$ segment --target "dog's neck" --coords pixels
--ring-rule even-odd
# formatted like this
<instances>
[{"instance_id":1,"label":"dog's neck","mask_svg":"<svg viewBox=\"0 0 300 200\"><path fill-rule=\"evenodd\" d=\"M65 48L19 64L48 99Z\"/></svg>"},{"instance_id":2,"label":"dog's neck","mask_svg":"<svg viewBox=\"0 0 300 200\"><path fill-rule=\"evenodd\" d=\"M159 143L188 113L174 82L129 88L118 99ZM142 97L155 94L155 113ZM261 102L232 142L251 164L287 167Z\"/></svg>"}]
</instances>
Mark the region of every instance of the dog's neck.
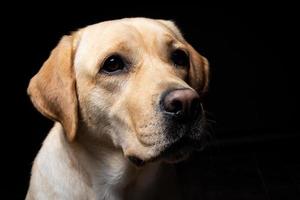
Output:
<instances>
[{"instance_id":1,"label":"dog's neck","mask_svg":"<svg viewBox=\"0 0 300 200\"><path fill-rule=\"evenodd\" d=\"M125 158L121 150L118 150L114 147L110 145L97 143L95 140L91 141L86 138L79 138L73 142L69 142L66 137L60 124L57 123L53 129L59 129L55 131L55 141L60 148L64 148L64 152L66 152L65 159L64 161L68 168L72 168L76 174L76 176L80 176L80 179L84 181L82 184L86 186L94 194L96 199L124 199L124 197L132 196L132 193L140 193L151 185L152 185L156 178L156 174L160 166L159 163L150 163L141 168L136 167ZM84 133L78 133L78 135L84 135Z\"/></svg>"}]
</instances>

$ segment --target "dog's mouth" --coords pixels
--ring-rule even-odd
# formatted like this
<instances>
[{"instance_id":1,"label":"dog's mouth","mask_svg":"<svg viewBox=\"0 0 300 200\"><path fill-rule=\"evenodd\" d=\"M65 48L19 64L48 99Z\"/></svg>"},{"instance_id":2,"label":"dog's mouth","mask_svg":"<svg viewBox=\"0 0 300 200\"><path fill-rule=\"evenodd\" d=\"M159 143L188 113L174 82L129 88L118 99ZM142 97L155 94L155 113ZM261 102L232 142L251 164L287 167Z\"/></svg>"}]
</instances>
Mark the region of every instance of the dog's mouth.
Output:
<instances>
[{"instance_id":1,"label":"dog's mouth","mask_svg":"<svg viewBox=\"0 0 300 200\"><path fill-rule=\"evenodd\" d=\"M162 161L168 163L177 163L186 160L193 151L199 151L205 148L210 138L210 133L206 130L204 120L198 120L197 123L199 124L193 124L188 127L172 127L172 129L169 129L167 136L169 142L161 147L157 147L161 150L157 151L154 156L145 160L137 156L128 156L128 158L131 162L137 166L142 166L149 162Z\"/></svg>"},{"instance_id":2,"label":"dog's mouth","mask_svg":"<svg viewBox=\"0 0 300 200\"><path fill-rule=\"evenodd\" d=\"M201 150L204 146L203 142L199 140L195 140L187 137L184 137L171 144L167 145L167 147L162 151L155 157L154 157L149 160L145 161L135 156L128 156L128 159L135 165L139 167L140 167L147 163L148 162L154 162L160 160L167 163L177 163L186 160L193 151L197 150Z\"/></svg>"}]
</instances>

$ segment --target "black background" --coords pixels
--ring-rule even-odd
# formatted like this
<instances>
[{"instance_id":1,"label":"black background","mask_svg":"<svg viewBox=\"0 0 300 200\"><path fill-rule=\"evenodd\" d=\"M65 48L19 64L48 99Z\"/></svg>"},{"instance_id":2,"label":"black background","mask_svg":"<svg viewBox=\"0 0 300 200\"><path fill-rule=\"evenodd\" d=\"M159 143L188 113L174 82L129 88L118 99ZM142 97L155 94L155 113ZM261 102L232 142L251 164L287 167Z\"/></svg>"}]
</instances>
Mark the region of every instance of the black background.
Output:
<instances>
[{"instance_id":1,"label":"black background","mask_svg":"<svg viewBox=\"0 0 300 200\"><path fill-rule=\"evenodd\" d=\"M272 8L256 6L250 7L228 8L202 7L197 5L183 6L156 6L146 5L136 6L122 5L98 6L71 8L55 5L51 8L46 4L36 8L27 8L20 4L18 10L12 8L8 15L1 17L4 22L2 28L4 48L5 52L2 65L2 79L3 121L2 142L4 160L3 164L6 168L2 172L4 176L9 175L6 192L10 192L11 199L18 198L23 199L28 186L31 164L53 122L43 117L34 109L26 94L27 85L30 79L39 69L59 40L61 36L86 25L106 20L138 16L154 18L171 19L175 21L187 40L210 61L211 73L211 79L209 92L205 99L205 104L211 119L215 120L212 143L208 150L218 155L215 151L220 152L246 152L250 149L260 153L285 150L292 159L299 157L297 152L300 137L298 95L299 91L298 70L299 65L298 54L299 21L296 15L298 10L282 7ZM209 154L207 149L202 155Z\"/></svg>"}]
</instances>

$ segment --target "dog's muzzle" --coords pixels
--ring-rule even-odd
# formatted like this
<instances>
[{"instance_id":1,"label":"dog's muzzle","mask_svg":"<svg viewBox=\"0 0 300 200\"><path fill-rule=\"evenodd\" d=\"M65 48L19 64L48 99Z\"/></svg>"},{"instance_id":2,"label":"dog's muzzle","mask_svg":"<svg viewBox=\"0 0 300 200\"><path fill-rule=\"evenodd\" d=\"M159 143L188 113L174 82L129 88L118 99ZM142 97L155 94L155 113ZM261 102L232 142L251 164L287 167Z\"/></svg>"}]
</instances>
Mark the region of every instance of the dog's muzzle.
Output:
<instances>
[{"instance_id":1,"label":"dog's muzzle","mask_svg":"<svg viewBox=\"0 0 300 200\"><path fill-rule=\"evenodd\" d=\"M177 89L169 90L162 94L160 98L160 102L159 107L163 117L165 128L163 134L165 135L166 143L161 149L158 155L149 160L145 161L135 156L128 156L128 158L131 162L137 166L143 166L146 162L153 161L160 159L167 162L172 163L178 162L185 159L193 150L201 148L203 139L202 140L202 135L201 121L204 115L203 109L200 100L200 98L197 92L191 89L184 88L182 89Z\"/></svg>"}]
</instances>

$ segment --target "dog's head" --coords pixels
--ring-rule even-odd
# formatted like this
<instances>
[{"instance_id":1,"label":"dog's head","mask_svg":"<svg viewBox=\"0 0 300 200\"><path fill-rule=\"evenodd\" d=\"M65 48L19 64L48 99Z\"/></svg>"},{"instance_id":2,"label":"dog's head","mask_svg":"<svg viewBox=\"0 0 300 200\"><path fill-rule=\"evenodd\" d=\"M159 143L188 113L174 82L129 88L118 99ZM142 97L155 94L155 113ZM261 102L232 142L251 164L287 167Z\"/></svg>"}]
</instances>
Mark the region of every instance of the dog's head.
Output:
<instances>
[{"instance_id":1,"label":"dog's head","mask_svg":"<svg viewBox=\"0 0 300 200\"><path fill-rule=\"evenodd\" d=\"M95 141L108 140L116 148L120 148L129 159L137 163L154 160L161 157L166 160L173 161L185 156L192 149L203 141L204 132L203 128L204 114L201 103L202 95L206 91L208 83L208 61L193 49L184 39L177 27L170 21L139 18L131 18L104 22L81 29L70 36L64 36L40 70L31 80L28 91L33 103L41 113L50 118L61 123L70 142L80 139L82 132Z\"/></svg>"}]
</instances>

